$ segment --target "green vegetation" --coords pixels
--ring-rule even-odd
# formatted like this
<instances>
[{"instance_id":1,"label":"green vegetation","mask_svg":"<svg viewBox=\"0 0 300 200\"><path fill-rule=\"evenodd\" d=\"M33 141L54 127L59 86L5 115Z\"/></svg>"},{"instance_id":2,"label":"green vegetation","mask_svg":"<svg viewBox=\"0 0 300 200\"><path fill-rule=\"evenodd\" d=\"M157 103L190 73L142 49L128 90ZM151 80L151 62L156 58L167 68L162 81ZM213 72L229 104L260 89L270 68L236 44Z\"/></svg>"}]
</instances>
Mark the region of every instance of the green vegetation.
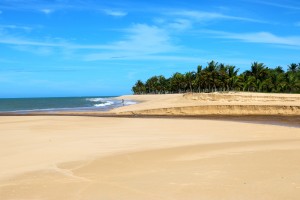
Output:
<instances>
[{"instance_id":1,"label":"green vegetation","mask_svg":"<svg viewBox=\"0 0 300 200\"><path fill-rule=\"evenodd\" d=\"M211 60L205 68L198 66L197 71L187 72L184 74L176 72L169 78L165 78L163 75L150 77L145 83L140 80L139 79L132 88L133 94L160 94L173 93L196 92L205 92L228 91L242 91L261 92L284 93L300 93L300 63L298 64L293 63L289 65L287 71L284 71L282 67L279 66L273 69L266 67L263 63L253 62L249 71L248 69L242 73L238 74L239 70L234 66L222 64Z\"/></svg>"}]
</instances>

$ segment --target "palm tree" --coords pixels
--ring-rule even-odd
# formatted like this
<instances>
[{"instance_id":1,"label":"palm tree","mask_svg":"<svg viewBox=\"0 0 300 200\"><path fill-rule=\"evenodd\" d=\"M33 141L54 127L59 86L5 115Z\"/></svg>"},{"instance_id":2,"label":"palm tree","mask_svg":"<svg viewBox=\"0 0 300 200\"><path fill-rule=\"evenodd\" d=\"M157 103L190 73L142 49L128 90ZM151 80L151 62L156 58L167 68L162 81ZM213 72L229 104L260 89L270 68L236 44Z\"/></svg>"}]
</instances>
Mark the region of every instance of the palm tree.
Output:
<instances>
[{"instance_id":1,"label":"palm tree","mask_svg":"<svg viewBox=\"0 0 300 200\"><path fill-rule=\"evenodd\" d=\"M230 90L239 91L241 90L242 86L241 78L237 76L234 76L230 78Z\"/></svg>"},{"instance_id":2,"label":"palm tree","mask_svg":"<svg viewBox=\"0 0 300 200\"><path fill-rule=\"evenodd\" d=\"M161 75L156 78L158 78L157 83L158 81L157 88L160 94L161 93L166 93L168 86L168 80L162 75Z\"/></svg>"},{"instance_id":3,"label":"palm tree","mask_svg":"<svg viewBox=\"0 0 300 200\"><path fill-rule=\"evenodd\" d=\"M132 88L132 90L134 93L135 94L142 94L146 93L146 88L144 84L141 80L138 80Z\"/></svg>"},{"instance_id":4,"label":"palm tree","mask_svg":"<svg viewBox=\"0 0 300 200\"><path fill-rule=\"evenodd\" d=\"M195 78L195 72L188 72L186 73L185 74L185 79L188 86L190 92L193 92L193 87L192 89L193 82Z\"/></svg>"},{"instance_id":5,"label":"palm tree","mask_svg":"<svg viewBox=\"0 0 300 200\"><path fill-rule=\"evenodd\" d=\"M265 77L266 75L266 69L267 69L263 63L254 62L251 66L251 69L246 71L246 75L254 77L255 80L252 80L254 78L251 78L252 81L253 82L256 84L254 88L255 90L253 91L260 91L260 85Z\"/></svg>"},{"instance_id":6,"label":"palm tree","mask_svg":"<svg viewBox=\"0 0 300 200\"><path fill-rule=\"evenodd\" d=\"M260 91L265 92L272 92L273 88L274 90L274 85L272 81L271 77L268 78L264 80L260 83Z\"/></svg>"},{"instance_id":7,"label":"palm tree","mask_svg":"<svg viewBox=\"0 0 300 200\"><path fill-rule=\"evenodd\" d=\"M154 76L150 78L146 81L145 85L148 92L149 93L157 93L158 91L158 77L156 76Z\"/></svg>"},{"instance_id":8,"label":"palm tree","mask_svg":"<svg viewBox=\"0 0 300 200\"><path fill-rule=\"evenodd\" d=\"M180 73L176 72L177 73L173 74L174 75L170 78L171 86L173 88L173 92L174 91L178 93L181 93L185 81L184 80L184 75Z\"/></svg>"},{"instance_id":9,"label":"palm tree","mask_svg":"<svg viewBox=\"0 0 300 200\"><path fill-rule=\"evenodd\" d=\"M280 74L283 73L284 73L284 71L282 67L281 66L277 66L274 70L275 72Z\"/></svg>"},{"instance_id":10,"label":"palm tree","mask_svg":"<svg viewBox=\"0 0 300 200\"><path fill-rule=\"evenodd\" d=\"M295 63L290 63L292 64L288 65L288 72L296 73L297 71L298 65Z\"/></svg>"},{"instance_id":11,"label":"palm tree","mask_svg":"<svg viewBox=\"0 0 300 200\"><path fill-rule=\"evenodd\" d=\"M227 67L228 71L227 70L228 76L228 82L227 80L228 84L227 82L228 88L228 90L233 90L238 84L239 79L237 78L237 74L239 70L240 69L235 69L236 67L231 65Z\"/></svg>"},{"instance_id":12,"label":"palm tree","mask_svg":"<svg viewBox=\"0 0 300 200\"><path fill-rule=\"evenodd\" d=\"M228 66L225 66L225 65L221 63L220 65L219 63L218 70L218 81L219 89L223 91L226 91L224 90L228 89L228 75L227 70L228 72Z\"/></svg>"},{"instance_id":13,"label":"palm tree","mask_svg":"<svg viewBox=\"0 0 300 200\"><path fill-rule=\"evenodd\" d=\"M202 76L203 70L202 71L202 66L200 65L198 65L197 70L195 81L195 82L197 86L199 94L201 91L201 87L203 84L203 80L204 80Z\"/></svg>"},{"instance_id":14,"label":"palm tree","mask_svg":"<svg viewBox=\"0 0 300 200\"><path fill-rule=\"evenodd\" d=\"M287 89L288 92L290 93L294 93L299 92L300 88L300 82L297 76L296 77L296 73L286 73Z\"/></svg>"},{"instance_id":15,"label":"palm tree","mask_svg":"<svg viewBox=\"0 0 300 200\"><path fill-rule=\"evenodd\" d=\"M268 75L272 83L272 87L273 86L270 92L282 92L285 84L285 78L284 69L283 71L282 67L279 66L272 70L269 70Z\"/></svg>"},{"instance_id":16,"label":"palm tree","mask_svg":"<svg viewBox=\"0 0 300 200\"><path fill-rule=\"evenodd\" d=\"M208 90L209 92L214 91L216 91L216 89L218 82L218 63L213 61L212 61L210 62L209 62L207 67L204 69L205 73L206 80L208 85ZM212 87L212 91L211 89Z\"/></svg>"},{"instance_id":17,"label":"palm tree","mask_svg":"<svg viewBox=\"0 0 300 200\"><path fill-rule=\"evenodd\" d=\"M254 91L257 90L257 85L256 78L253 76L246 76L245 79L246 77L244 84L244 90L250 91Z\"/></svg>"}]
</instances>

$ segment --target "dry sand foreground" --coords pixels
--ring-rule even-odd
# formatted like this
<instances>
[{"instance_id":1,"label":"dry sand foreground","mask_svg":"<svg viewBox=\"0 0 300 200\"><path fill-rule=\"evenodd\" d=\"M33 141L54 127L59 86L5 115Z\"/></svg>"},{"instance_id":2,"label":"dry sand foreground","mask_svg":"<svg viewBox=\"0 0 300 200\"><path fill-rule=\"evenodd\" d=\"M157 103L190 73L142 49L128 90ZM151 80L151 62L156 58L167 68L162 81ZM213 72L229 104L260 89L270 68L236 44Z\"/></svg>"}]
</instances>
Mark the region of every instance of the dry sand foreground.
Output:
<instances>
[{"instance_id":1,"label":"dry sand foreground","mask_svg":"<svg viewBox=\"0 0 300 200\"><path fill-rule=\"evenodd\" d=\"M173 199L218 200L222 199L243 200L267 200L300 199L300 129L291 127L233 122L229 122L189 119L142 119L79 117L45 116L31 117L33 116L5 117L1 116L0 121L0 200L12 199L87 200L111 199L142 200Z\"/></svg>"}]
</instances>

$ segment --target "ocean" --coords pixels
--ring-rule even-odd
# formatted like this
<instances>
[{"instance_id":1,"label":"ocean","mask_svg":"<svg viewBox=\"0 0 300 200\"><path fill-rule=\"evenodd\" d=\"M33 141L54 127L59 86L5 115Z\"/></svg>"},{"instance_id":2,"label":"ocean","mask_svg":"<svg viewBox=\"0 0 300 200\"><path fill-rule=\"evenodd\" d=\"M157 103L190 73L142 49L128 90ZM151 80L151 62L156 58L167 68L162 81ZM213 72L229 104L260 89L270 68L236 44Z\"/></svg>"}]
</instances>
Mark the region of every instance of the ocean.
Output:
<instances>
[{"instance_id":1,"label":"ocean","mask_svg":"<svg viewBox=\"0 0 300 200\"><path fill-rule=\"evenodd\" d=\"M99 96L97 97L61 97L39 98L6 98L0 99L0 112L12 112L19 113L38 112L42 112L65 111L107 111L111 109L123 106L122 100L118 100L113 97ZM137 102L125 100L124 102L124 106L134 104Z\"/></svg>"}]
</instances>

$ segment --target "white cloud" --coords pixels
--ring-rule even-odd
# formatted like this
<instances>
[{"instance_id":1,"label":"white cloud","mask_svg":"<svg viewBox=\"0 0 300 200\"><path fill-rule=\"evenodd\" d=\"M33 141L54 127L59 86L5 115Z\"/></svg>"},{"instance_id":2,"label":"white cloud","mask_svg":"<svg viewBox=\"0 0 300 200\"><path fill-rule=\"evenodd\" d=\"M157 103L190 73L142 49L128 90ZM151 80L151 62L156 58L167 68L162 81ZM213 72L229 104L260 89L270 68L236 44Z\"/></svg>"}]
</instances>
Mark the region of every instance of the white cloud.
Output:
<instances>
[{"instance_id":1,"label":"white cloud","mask_svg":"<svg viewBox=\"0 0 300 200\"><path fill-rule=\"evenodd\" d=\"M62 40L63 39L58 40L52 39L48 39L45 41L40 41L32 40L27 38L17 37L5 34L4 34L0 32L0 44L3 44L15 46L29 46L44 47L61 48L71 50L85 49L96 50L114 50L118 49L118 47L114 45L106 45L98 44L100 45L76 44L72 43Z\"/></svg>"},{"instance_id":2,"label":"white cloud","mask_svg":"<svg viewBox=\"0 0 300 200\"><path fill-rule=\"evenodd\" d=\"M293 10L300 10L300 6L288 4L288 2L284 3L277 3L266 1L255 1L255 3L257 3L271 6L275 7L288 9Z\"/></svg>"},{"instance_id":3,"label":"white cloud","mask_svg":"<svg viewBox=\"0 0 300 200\"><path fill-rule=\"evenodd\" d=\"M1 44L14 45L21 45L34 46L38 46L55 47L63 47L66 45L62 43L48 42L42 42L36 41L20 38L9 36L1 34L0 33L1 39L0 37L0 42Z\"/></svg>"},{"instance_id":4,"label":"white cloud","mask_svg":"<svg viewBox=\"0 0 300 200\"><path fill-rule=\"evenodd\" d=\"M135 24L130 28L126 30L127 34L127 36L125 40L115 43L117 47L129 49L128 48L129 45L133 49L139 49L139 51L143 49L147 51L167 51L173 49L170 44L170 39L169 35L167 31L156 26L150 26L146 24Z\"/></svg>"},{"instance_id":5,"label":"white cloud","mask_svg":"<svg viewBox=\"0 0 300 200\"><path fill-rule=\"evenodd\" d=\"M43 13L47 15L52 13L55 11L51 9L41 9L40 11Z\"/></svg>"},{"instance_id":6,"label":"white cloud","mask_svg":"<svg viewBox=\"0 0 300 200\"><path fill-rule=\"evenodd\" d=\"M168 28L170 29L182 31L187 29L192 28L193 24L209 22L215 20L228 20L239 21L257 23L270 23L265 21L252 18L234 16L223 14L219 12L207 12L203 11L187 10L179 10L181 11L166 12L167 18L162 19L160 18L154 20L155 23Z\"/></svg>"},{"instance_id":7,"label":"white cloud","mask_svg":"<svg viewBox=\"0 0 300 200\"><path fill-rule=\"evenodd\" d=\"M175 52L179 47L173 44L170 37L168 32L164 29L160 28L156 26L152 26L145 24L135 24L129 28L124 30L125 36L121 40L105 44L96 44L92 45L86 44L78 44L67 42L63 40L48 39L45 41L37 41L29 39L17 37L0 33L0 44L4 44L18 50L31 52L35 49L43 50L43 54L45 55L49 54L55 50L53 49L61 49L61 52L81 50L84 49L88 52L92 51L97 53L89 53L85 56L85 60L92 60L115 59L137 59L140 57L144 57L147 55L156 55L162 53Z\"/></svg>"},{"instance_id":8,"label":"white cloud","mask_svg":"<svg viewBox=\"0 0 300 200\"><path fill-rule=\"evenodd\" d=\"M241 17L226 15L221 13L211 12L196 11L188 10L185 10L181 11L168 13L171 15L189 18L189 19L197 21L207 21L220 19L221 20L232 20L243 21L261 23L267 23L267 22L260 20L249 18Z\"/></svg>"},{"instance_id":9,"label":"white cloud","mask_svg":"<svg viewBox=\"0 0 300 200\"><path fill-rule=\"evenodd\" d=\"M167 32L163 29L159 28L155 26L151 26L144 24L137 24L126 30L127 34L124 40L112 43L108 45L112 51L106 52L108 51L97 53L91 54L86 56L86 60L92 60L115 59L127 59L125 58L133 59L137 59L146 55L154 55L154 54L170 52L177 50L177 48L175 45L171 44L171 40Z\"/></svg>"},{"instance_id":10,"label":"white cloud","mask_svg":"<svg viewBox=\"0 0 300 200\"><path fill-rule=\"evenodd\" d=\"M163 18L156 18L152 21L156 24L161 27L164 27L170 31L171 30L178 31L182 31L191 28L193 24L192 20L183 18L172 18L168 20L169 19Z\"/></svg>"},{"instance_id":11,"label":"white cloud","mask_svg":"<svg viewBox=\"0 0 300 200\"><path fill-rule=\"evenodd\" d=\"M300 47L300 36L278 36L268 32L264 32L244 33L233 33L217 31L206 31L206 32L214 34L218 37L221 38L240 40L244 42L255 43L275 44L276 45L284 45L291 46Z\"/></svg>"},{"instance_id":12,"label":"white cloud","mask_svg":"<svg viewBox=\"0 0 300 200\"><path fill-rule=\"evenodd\" d=\"M170 28L178 30L184 30L190 28L192 26L192 22L190 20L184 19L175 19L174 21L169 23L168 26Z\"/></svg>"},{"instance_id":13,"label":"white cloud","mask_svg":"<svg viewBox=\"0 0 300 200\"><path fill-rule=\"evenodd\" d=\"M127 15L127 13L122 11L118 11L108 10L104 10L104 13L111 16L118 17L123 17Z\"/></svg>"}]
</instances>

